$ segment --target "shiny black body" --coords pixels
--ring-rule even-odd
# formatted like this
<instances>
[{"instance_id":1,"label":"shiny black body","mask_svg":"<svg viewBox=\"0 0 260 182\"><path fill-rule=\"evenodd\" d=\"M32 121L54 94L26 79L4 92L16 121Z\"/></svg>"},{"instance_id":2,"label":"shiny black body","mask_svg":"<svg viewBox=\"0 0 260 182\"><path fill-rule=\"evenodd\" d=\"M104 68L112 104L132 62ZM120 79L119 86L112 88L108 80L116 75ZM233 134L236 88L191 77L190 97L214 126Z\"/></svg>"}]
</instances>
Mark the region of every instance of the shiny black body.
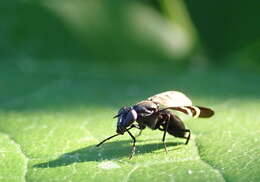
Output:
<instances>
[{"instance_id":1,"label":"shiny black body","mask_svg":"<svg viewBox=\"0 0 260 182\"><path fill-rule=\"evenodd\" d=\"M152 115L143 117L141 116L137 118L137 122L140 127L140 128L144 129L146 126L154 130L158 129L162 131L165 131L171 135L181 138L185 138L187 139L186 144L187 144L189 140L188 136L186 136L187 132L191 132L189 131L187 131L184 124L181 119L177 116L171 113L171 112L167 110L163 110L153 113Z\"/></svg>"},{"instance_id":2,"label":"shiny black body","mask_svg":"<svg viewBox=\"0 0 260 182\"><path fill-rule=\"evenodd\" d=\"M118 135L123 135L126 131L133 140L133 146L132 153L130 157L131 158L135 152L135 147L136 137L129 131L133 128L137 128L141 131L138 136L140 135L142 130L148 127L153 130L158 130L163 131L163 135L162 140L166 153L167 149L165 143L165 139L167 133L173 136L186 139L186 144L188 144L190 137L191 133L189 129L186 129L184 124L180 118L176 115L169 111L174 110L188 115L195 118L199 117L202 118L208 118L214 115L214 111L210 108L199 106L194 106L189 98L184 94L178 91L166 91L161 93L154 95L138 103L131 107L124 106L120 109L118 113L115 117L118 118L117 125L116 134L102 141L96 146L99 146L105 142Z\"/></svg>"}]
</instances>

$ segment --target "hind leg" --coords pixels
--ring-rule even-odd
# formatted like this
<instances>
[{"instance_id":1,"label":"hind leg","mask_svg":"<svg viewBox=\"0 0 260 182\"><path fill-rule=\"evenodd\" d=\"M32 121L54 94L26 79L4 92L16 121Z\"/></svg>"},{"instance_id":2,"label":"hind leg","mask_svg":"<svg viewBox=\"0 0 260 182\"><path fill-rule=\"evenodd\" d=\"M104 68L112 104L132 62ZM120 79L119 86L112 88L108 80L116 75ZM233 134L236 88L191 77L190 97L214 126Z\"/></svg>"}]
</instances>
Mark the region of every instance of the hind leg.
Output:
<instances>
[{"instance_id":1,"label":"hind leg","mask_svg":"<svg viewBox=\"0 0 260 182\"><path fill-rule=\"evenodd\" d=\"M185 144L186 146L189 142L191 134L191 131L188 129L178 129L177 131L176 129L173 135L176 137L181 138L185 138L186 140ZM186 136L186 133L188 133L188 136Z\"/></svg>"},{"instance_id":2,"label":"hind leg","mask_svg":"<svg viewBox=\"0 0 260 182\"><path fill-rule=\"evenodd\" d=\"M192 132L188 129L185 129L185 132L188 132L188 136L186 137L185 135L186 140L185 145L187 145L190 139L191 133Z\"/></svg>"},{"instance_id":3,"label":"hind leg","mask_svg":"<svg viewBox=\"0 0 260 182\"><path fill-rule=\"evenodd\" d=\"M172 115L171 125L169 130L167 131L171 134L176 137L183 138L187 139L186 140L185 145L187 145L190 139L191 131L188 129L186 129L184 124L181 119L177 116L176 115ZM188 136L186 136L186 133L188 133Z\"/></svg>"}]
</instances>

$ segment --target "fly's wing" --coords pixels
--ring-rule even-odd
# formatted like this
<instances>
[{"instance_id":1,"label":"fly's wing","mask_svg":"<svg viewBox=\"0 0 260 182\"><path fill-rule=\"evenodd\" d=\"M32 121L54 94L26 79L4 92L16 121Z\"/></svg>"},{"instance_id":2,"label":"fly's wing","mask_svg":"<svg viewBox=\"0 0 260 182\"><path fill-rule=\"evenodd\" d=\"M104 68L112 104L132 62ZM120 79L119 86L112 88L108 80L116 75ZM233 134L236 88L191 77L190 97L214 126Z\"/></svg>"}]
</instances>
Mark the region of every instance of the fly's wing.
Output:
<instances>
[{"instance_id":1,"label":"fly's wing","mask_svg":"<svg viewBox=\"0 0 260 182\"><path fill-rule=\"evenodd\" d=\"M171 109L179 111L189 115L190 116L194 117L195 118L199 117L202 118L208 118L214 115L214 111L211 109L206 107L198 106L184 106L180 107L168 107L163 109Z\"/></svg>"},{"instance_id":2,"label":"fly's wing","mask_svg":"<svg viewBox=\"0 0 260 182\"><path fill-rule=\"evenodd\" d=\"M199 106L194 106L192 105L192 101L184 94L180 92L176 91L166 91L150 97L147 99L149 100L159 104L165 107L164 109L171 109L179 111L189 115L196 118L197 117L204 117L202 118L211 117L213 114L214 116L214 111L208 108Z\"/></svg>"},{"instance_id":3,"label":"fly's wing","mask_svg":"<svg viewBox=\"0 0 260 182\"><path fill-rule=\"evenodd\" d=\"M167 107L177 107L188 106L192 106L192 102L187 96L180 92L176 91L166 91L150 97L147 99L149 100L164 106Z\"/></svg>"},{"instance_id":4,"label":"fly's wing","mask_svg":"<svg viewBox=\"0 0 260 182\"><path fill-rule=\"evenodd\" d=\"M199 116L197 117L206 118L210 117L214 115L214 111L211 109L206 107L198 106L194 106L198 108L199 108L200 112Z\"/></svg>"}]
</instances>

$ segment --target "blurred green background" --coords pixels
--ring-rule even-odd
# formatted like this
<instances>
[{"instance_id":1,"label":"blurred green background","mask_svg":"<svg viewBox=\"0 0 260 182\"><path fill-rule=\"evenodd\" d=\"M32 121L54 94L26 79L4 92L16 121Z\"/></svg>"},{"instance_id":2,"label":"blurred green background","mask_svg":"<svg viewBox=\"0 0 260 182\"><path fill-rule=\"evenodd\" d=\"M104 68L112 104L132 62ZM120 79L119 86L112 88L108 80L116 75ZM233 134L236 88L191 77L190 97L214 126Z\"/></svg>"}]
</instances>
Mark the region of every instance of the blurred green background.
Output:
<instances>
[{"instance_id":1,"label":"blurred green background","mask_svg":"<svg viewBox=\"0 0 260 182\"><path fill-rule=\"evenodd\" d=\"M116 0L108 1L87 1L79 0L73 1L46 0L42 1L18 0L11 1L1 1L0 50L1 60L11 60L22 61L27 59L36 60L66 60L90 62L99 61L122 64L129 62L170 62L174 64L189 65L193 67L206 65L240 67L249 69L258 67L260 56L259 49L260 45L259 3L255 1L204 1L160 0L156 1L144 0L122 1Z\"/></svg>"},{"instance_id":2,"label":"blurred green background","mask_svg":"<svg viewBox=\"0 0 260 182\"><path fill-rule=\"evenodd\" d=\"M99 181L105 179L109 181L193 181L232 181L236 182L251 181L256 182L260 181L260 164L259 135L260 129L258 113L260 97L260 43L259 2L255 0L251 1L235 0L226 1L158 0L72 0L1 0L0 5L0 176L0 182L29 181L33 182L64 181ZM98 142L115 132L115 121L112 117L122 105L131 105L147 97L166 90L179 90L191 97L195 104L212 107L216 112L215 116L207 120L186 118L185 124L192 132L191 144L185 147L180 140L168 136L167 141L171 152L166 156L160 143L162 133L146 129L138 141L138 154L131 160L127 160L130 149L130 136L123 135L98 149L94 147Z\"/></svg>"}]
</instances>

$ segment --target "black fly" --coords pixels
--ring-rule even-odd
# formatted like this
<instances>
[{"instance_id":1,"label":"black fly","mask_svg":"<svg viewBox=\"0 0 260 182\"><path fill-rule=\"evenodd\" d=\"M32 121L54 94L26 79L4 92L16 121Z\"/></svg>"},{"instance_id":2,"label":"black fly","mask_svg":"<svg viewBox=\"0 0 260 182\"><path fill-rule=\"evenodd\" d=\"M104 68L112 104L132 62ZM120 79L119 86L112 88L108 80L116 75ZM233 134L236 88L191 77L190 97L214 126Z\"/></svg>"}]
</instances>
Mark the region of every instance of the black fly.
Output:
<instances>
[{"instance_id":1,"label":"black fly","mask_svg":"<svg viewBox=\"0 0 260 182\"><path fill-rule=\"evenodd\" d=\"M198 106L193 106L191 100L186 96L182 93L177 91L167 91L153 96L134 105L135 106L129 107L125 106L120 109L118 113L114 118L118 118L116 134L104 140L97 145L97 147L99 146L108 140L116 136L121 135L127 132L133 140L133 145L132 152L130 158L134 155L136 149L135 144L136 140L134 136L129 130L133 128L138 128L140 131L139 136L141 133L141 131L147 127L151 128L153 130L157 129L163 131L163 136L162 141L164 145L165 151L168 152L165 143L166 132L173 136L186 139L185 144L188 144L190 137L191 133L189 129L186 129L184 124L180 118L176 115L169 111L174 110L182 112L196 118L199 117L206 118L210 117L214 115L214 111L209 108Z\"/></svg>"}]
</instances>

